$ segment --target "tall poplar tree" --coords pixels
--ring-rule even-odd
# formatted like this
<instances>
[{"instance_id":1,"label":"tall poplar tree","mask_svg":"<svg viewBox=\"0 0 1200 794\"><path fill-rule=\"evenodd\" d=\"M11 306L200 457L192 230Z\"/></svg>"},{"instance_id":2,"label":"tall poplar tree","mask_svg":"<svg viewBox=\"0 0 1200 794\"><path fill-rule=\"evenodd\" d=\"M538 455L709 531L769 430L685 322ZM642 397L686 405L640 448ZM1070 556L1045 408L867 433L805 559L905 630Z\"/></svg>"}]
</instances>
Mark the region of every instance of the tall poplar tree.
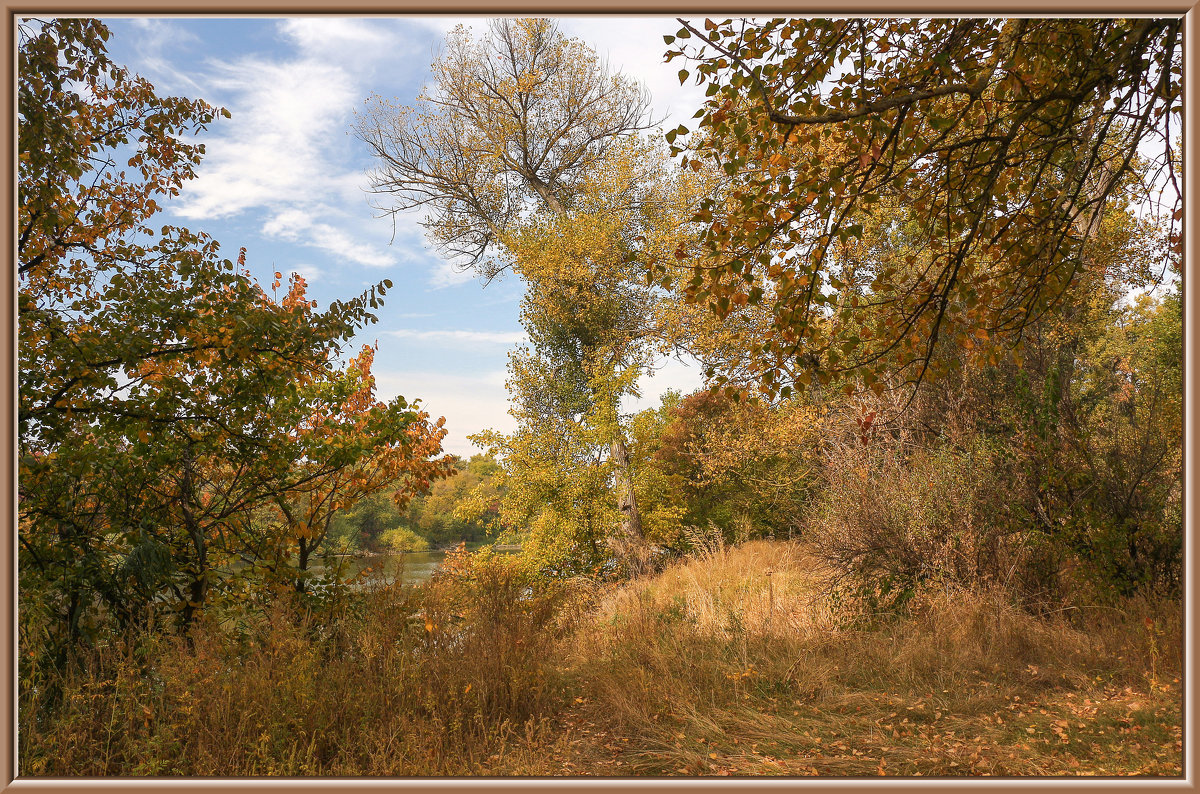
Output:
<instances>
[{"instance_id":1,"label":"tall poplar tree","mask_svg":"<svg viewBox=\"0 0 1200 794\"><path fill-rule=\"evenodd\" d=\"M378 160L372 183L385 213L424 209L428 233L444 252L487 282L509 269L524 279L527 290L521 313L532 344L513 355L510 382L519 429L511 438L487 437L504 452L511 479L540 480L545 487L529 490L509 484L512 500L526 492L529 511L548 504L574 505L575 517L593 528L584 534L592 544L601 536L631 563L644 554L645 542L619 409L621 397L633 393L658 341L652 294L636 261L640 250L653 244L655 218L670 201L650 189L664 178L653 173L666 156L638 141L637 133L649 126L649 98L636 82L605 69L591 49L562 35L548 19L494 20L481 41L461 27L452 32L432 66L434 80L412 109L376 98L355 128ZM593 503L604 490L611 470L617 513L615 534L598 529L607 521ZM591 478L588 497L565 492Z\"/></svg>"}]
</instances>

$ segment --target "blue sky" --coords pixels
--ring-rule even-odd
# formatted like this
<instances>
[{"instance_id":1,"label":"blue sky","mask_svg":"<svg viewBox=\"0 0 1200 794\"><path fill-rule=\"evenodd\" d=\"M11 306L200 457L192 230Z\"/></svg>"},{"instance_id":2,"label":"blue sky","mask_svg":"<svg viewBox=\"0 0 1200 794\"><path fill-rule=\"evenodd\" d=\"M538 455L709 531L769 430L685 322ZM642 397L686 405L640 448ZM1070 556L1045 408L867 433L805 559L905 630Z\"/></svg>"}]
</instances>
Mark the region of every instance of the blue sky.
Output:
<instances>
[{"instance_id":1,"label":"blue sky","mask_svg":"<svg viewBox=\"0 0 1200 794\"><path fill-rule=\"evenodd\" d=\"M203 137L208 152L195 180L166 208L164 220L207 232L219 240L228 259L244 246L250 271L265 285L275 270L302 274L319 304L354 296L385 278L393 281L377 323L361 333L358 343L379 343L375 369L380 397L419 398L432 415L447 417L446 450L463 456L478 452L465 437L482 429L512 430L504 385L508 351L524 337L517 316L522 284L510 277L485 286L470 275L457 272L427 244L417 215L403 216L395 228L370 207L366 173L372 164L365 146L349 133L356 111L372 93L410 104L424 83L431 57L446 32L459 23L481 29L483 18L193 18L106 18L113 32L108 48L114 59L150 80L160 92L203 99L231 110L232 118L215 123ZM675 67L662 64L663 36L680 26L671 18L576 17L559 20L562 31L593 46L610 65L642 81L652 94L656 116L666 116L665 129L689 120L704 98L694 86L679 86ZM665 388L693 389L701 381L695 369L671 360L643 384L643 397L626 405L627 411L651 405Z\"/></svg>"}]
</instances>

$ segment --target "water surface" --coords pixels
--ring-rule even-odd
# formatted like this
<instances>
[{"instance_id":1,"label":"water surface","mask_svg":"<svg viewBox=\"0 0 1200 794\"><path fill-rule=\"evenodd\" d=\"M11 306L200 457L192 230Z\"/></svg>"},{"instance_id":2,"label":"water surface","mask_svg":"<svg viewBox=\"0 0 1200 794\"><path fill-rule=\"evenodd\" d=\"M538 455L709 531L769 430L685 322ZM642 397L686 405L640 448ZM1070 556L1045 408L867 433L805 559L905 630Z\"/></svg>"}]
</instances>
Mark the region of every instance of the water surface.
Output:
<instances>
[{"instance_id":1,"label":"water surface","mask_svg":"<svg viewBox=\"0 0 1200 794\"><path fill-rule=\"evenodd\" d=\"M446 556L445 551L428 551L426 552L391 553L353 558L350 562L349 574L357 574L369 567L370 571L365 580L399 581L405 584L415 584L427 581L441 564Z\"/></svg>"}]
</instances>

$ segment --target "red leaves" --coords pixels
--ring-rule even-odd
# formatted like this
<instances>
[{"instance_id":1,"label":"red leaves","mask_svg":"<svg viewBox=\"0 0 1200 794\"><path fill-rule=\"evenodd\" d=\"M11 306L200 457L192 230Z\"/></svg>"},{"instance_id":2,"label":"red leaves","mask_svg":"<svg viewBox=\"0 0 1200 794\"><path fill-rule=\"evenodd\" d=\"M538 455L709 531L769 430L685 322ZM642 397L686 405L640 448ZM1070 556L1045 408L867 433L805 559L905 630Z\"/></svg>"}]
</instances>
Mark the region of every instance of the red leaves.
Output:
<instances>
[{"instance_id":1,"label":"red leaves","mask_svg":"<svg viewBox=\"0 0 1200 794\"><path fill-rule=\"evenodd\" d=\"M863 416L854 418L858 426L860 442L865 446L869 441L869 434L873 423L877 415L877 411L871 411Z\"/></svg>"}]
</instances>

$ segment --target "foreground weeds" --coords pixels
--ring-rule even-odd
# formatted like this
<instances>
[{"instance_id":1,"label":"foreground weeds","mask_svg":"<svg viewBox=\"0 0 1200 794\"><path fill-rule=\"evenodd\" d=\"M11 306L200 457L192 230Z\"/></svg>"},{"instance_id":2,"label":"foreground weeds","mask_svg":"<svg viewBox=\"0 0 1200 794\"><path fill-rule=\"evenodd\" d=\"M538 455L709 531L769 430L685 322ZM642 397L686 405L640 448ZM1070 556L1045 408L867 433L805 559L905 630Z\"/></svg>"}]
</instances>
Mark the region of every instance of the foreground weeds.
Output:
<instances>
[{"instance_id":1,"label":"foreground weeds","mask_svg":"<svg viewBox=\"0 0 1200 794\"><path fill-rule=\"evenodd\" d=\"M563 683L545 663L562 627L556 620L567 589L536 591L508 567L496 566L461 576L446 576L426 587L383 586L355 600L346 614L319 620L293 606L275 608L238 632L212 625L196 627L187 638L156 636L97 649L63 678L58 703L41 702L40 693L28 693L21 706L21 773L29 775L443 775L538 774L547 772L535 749L554 742L546 717L557 710Z\"/></svg>"},{"instance_id":2,"label":"foreground weeds","mask_svg":"<svg viewBox=\"0 0 1200 794\"><path fill-rule=\"evenodd\" d=\"M818 565L796 544L754 542L675 565L662 573L600 593L576 583L539 587L503 563L458 566L425 588L383 587L357 597L334 614L279 607L240 627L200 625L188 639L157 635L98 648L58 680L22 693L20 754L22 775L739 775L912 776L945 775L1180 775L1181 771L1181 629L1176 607L1132 599L1116 609L1076 609L1035 618L999 591L940 590L912 598L904 615L871 615L857 605L829 601Z\"/></svg>"}]
</instances>

